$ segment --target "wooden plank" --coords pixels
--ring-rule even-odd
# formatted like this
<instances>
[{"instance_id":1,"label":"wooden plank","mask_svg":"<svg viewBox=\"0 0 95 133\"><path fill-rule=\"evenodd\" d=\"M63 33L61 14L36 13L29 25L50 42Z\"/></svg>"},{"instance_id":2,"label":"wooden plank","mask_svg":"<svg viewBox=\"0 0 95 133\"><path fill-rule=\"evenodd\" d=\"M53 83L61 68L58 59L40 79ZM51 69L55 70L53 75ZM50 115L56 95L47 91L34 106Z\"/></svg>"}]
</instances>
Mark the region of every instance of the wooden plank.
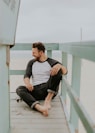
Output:
<instances>
[{"instance_id":1,"label":"wooden plank","mask_svg":"<svg viewBox=\"0 0 95 133\"><path fill-rule=\"evenodd\" d=\"M62 129L54 129L56 128L48 129L50 128L44 129L39 129L41 130L37 129L27 129L21 130L23 129L12 128L11 133L68 133L68 130L64 128L64 130Z\"/></svg>"},{"instance_id":2,"label":"wooden plank","mask_svg":"<svg viewBox=\"0 0 95 133\"><path fill-rule=\"evenodd\" d=\"M41 129L39 128L44 129L50 128L49 129L51 128L60 129L60 128L63 129L63 124L64 124L64 126L67 124L63 123L53 123L55 124L47 123L37 123L23 124L19 124L17 123L15 124L15 123L11 125L16 128L16 127L25 129L29 128L30 129ZM44 126L43 127L43 125L44 125Z\"/></svg>"},{"instance_id":3,"label":"wooden plank","mask_svg":"<svg viewBox=\"0 0 95 133\"><path fill-rule=\"evenodd\" d=\"M11 120L11 133L49 133L47 132L52 133L69 133L69 129L67 124L63 109L62 110L62 106L60 100L58 95L51 103L52 107L49 111L49 115L48 117L44 117L41 113L38 112L33 110L27 106L27 104L22 101L22 102L17 103L15 99L16 94L14 93L12 93L10 94L11 98L11 102L10 106L11 106L10 110ZM43 101L41 101L41 104L43 104Z\"/></svg>"},{"instance_id":4,"label":"wooden plank","mask_svg":"<svg viewBox=\"0 0 95 133\"><path fill-rule=\"evenodd\" d=\"M27 121L32 124L37 123L35 124L40 124L38 123L43 124L49 124L51 122L53 124L57 124L61 123L59 124L63 123L61 124L65 123L65 119L53 119L55 118L51 119L47 119L47 120L42 118L40 119L32 119L30 118L26 120L21 121L23 120L21 119L20 118L18 122L18 119L11 119L12 124L16 123L17 124L27 124Z\"/></svg>"}]
</instances>

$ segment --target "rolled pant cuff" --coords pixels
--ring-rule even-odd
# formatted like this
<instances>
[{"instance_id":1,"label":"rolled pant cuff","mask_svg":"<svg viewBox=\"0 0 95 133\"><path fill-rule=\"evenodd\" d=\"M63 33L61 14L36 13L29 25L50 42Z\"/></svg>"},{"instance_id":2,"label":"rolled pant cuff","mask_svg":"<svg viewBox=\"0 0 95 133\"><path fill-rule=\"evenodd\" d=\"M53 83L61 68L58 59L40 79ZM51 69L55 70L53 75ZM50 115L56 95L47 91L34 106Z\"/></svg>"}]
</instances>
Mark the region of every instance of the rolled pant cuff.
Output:
<instances>
[{"instance_id":1,"label":"rolled pant cuff","mask_svg":"<svg viewBox=\"0 0 95 133\"><path fill-rule=\"evenodd\" d=\"M55 94L56 96L57 92L50 89L47 90L47 91Z\"/></svg>"},{"instance_id":2,"label":"rolled pant cuff","mask_svg":"<svg viewBox=\"0 0 95 133\"><path fill-rule=\"evenodd\" d=\"M36 104L40 104L39 101L35 101L31 106L32 110Z\"/></svg>"}]
</instances>

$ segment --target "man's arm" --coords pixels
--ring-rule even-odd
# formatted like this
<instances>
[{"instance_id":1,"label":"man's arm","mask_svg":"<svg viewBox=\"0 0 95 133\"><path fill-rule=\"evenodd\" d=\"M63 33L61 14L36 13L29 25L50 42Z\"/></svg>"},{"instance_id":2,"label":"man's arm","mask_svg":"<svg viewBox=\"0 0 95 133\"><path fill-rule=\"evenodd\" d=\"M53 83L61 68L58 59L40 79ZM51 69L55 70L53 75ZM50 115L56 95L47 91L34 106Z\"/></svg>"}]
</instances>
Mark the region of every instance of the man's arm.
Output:
<instances>
[{"instance_id":1,"label":"man's arm","mask_svg":"<svg viewBox=\"0 0 95 133\"><path fill-rule=\"evenodd\" d=\"M64 66L60 64L57 64L53 66L51 70L51 74L52 76L57 74L60 69L62 70L62 74L65 75L66 75L68 71L67 70L65 66L64 68Z\"/></svg>"},{"instance_id":2,"label":"man's arm","mask_svg":"<svg viewBox=\"0 0 95 133\"><path fill-rule=\"evenodd\" d=\"M33 89L33 87L31 83L30 82L30 78L32 75L32 66L35 60L33 60L35 59L31 60L28 62L26 70L24 76L24 81L26 88L30 91L34 90Z\"/></svg>"},{"instance_id":3,"label":"man's arm","mask_svg":"<svg viewBox=\"0 0 95 133\"><path fill-rule=\"evenodd\" d=\"M60 64L59 64L62 71L62 74L65 75L69 72L68 71L66 67Z\"/></svg>"},{"instance_id":4,"label":"man's arm","mask_svg":"<svg viewBox=\"0 0 95 133\"><path fill-rule=\"evenodd\" d=\"M30 91L34 90L33 89L33 87L31 83L30 82L30 78L26 77L25 79L24 77L24 81L26 88Z\"/></svg>"}]
</instances>

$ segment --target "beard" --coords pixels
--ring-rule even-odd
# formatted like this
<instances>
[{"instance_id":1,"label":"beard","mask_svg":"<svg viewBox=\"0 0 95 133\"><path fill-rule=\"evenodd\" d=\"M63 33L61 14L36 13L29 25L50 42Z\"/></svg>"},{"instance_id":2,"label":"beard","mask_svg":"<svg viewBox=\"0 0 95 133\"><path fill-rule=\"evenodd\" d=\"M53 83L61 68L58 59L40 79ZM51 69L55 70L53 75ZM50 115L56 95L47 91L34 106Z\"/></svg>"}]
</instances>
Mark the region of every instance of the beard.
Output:
<instances>
[{"instance_id":1,"label":"beard","mask_svg":"<svg viewBox=\"0 0 95 133\"><path fill-rule=\"evenodd\" d=\"M40 59L40 57L36 57L36 60L39 61Z\"/></svg>"},{"instance_id":2,"label":"beard","mask_svg":"<svg viewBox=\"0 0 95 133\"><path fill-rule=\"evenodd\" d=\"M39 57L35 57L36 60L39 61L40 61L40 55Z\"/></svg>"}]
</instances>

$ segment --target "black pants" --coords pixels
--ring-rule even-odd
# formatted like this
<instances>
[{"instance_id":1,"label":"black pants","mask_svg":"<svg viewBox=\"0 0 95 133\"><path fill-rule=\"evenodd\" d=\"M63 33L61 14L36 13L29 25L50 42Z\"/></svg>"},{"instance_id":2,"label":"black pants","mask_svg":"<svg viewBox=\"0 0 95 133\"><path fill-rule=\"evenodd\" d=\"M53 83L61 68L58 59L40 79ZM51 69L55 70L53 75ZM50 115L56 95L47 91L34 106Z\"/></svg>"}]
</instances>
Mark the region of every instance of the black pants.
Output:
<instances>
[{"instance_id":1,"label":"black pants","mask_svg":"<svg viewBox=\"0 0 95 133\"><path fill-rule=\"evenodd\" d=\"M48 94L48 92L53 92L55 95L53 96L57 96L56 95L58 91L60 81L62 78L62 73L60 69L59 72L56 74L58 75L52 76L51 75L47 83L40 84L35 86L34 87L33 91L29 91L25 86L20 86L16 89L16 93L22 98L20 99L24 99L22 100L27 103L31 108L33 108L35 104L39 103L38 99L39 100L44 100Z\"/></svg>"}]
</instances>

